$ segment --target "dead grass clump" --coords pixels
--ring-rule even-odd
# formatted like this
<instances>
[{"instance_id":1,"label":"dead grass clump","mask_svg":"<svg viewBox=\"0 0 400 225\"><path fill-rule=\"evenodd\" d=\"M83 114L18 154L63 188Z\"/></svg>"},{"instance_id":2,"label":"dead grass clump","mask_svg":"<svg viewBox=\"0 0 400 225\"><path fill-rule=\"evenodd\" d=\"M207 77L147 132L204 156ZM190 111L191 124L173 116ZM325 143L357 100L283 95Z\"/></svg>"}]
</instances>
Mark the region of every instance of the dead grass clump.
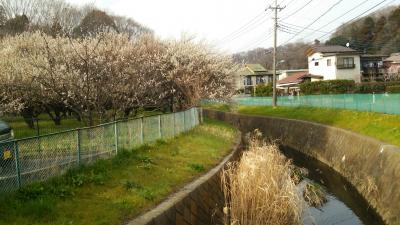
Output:
<instances>
[{"instance_id":1,"label":"dead grass clump","mask_svg":"<svg viewBox=\"0 0 400 225\"><path fill-rule=\"evenodd\" d=\"M305 187L303 193L303 197L304 199L310 206L318 208L322 207L327 201L326 194L326 193L322 186L319 185L315 183L307 183Z\"/></svg>"},{"instance_id":2,"label":"dead grass clump","mask_svg":"<svg viewBox=\"0 0 400 225\"><path fill-rule=\"evenodd\" d=\"M295 184L297 185L306 178L308 174L308 170L305 168L301 168L293 165L291 169L291 177Z\"/></svg>"},{"instance_id":3,"label":"dead grass clump","mask_svg":"<svg viewBox=\"0 0 400 225\"><path fill-rule=\"evenodd\" d=\"M291 177L290 169L292 165L280 152L277 146L273 144L268 144L261 140L261 133L257 131L251 137L249 141L249 149L243 155L240 161L229 164L222 174L222 180L225 197L227 204L224 211L228 216L226 224L255 225L289 225L300 224L304 205L302 200Z\"/></svg>"}]
</instances>

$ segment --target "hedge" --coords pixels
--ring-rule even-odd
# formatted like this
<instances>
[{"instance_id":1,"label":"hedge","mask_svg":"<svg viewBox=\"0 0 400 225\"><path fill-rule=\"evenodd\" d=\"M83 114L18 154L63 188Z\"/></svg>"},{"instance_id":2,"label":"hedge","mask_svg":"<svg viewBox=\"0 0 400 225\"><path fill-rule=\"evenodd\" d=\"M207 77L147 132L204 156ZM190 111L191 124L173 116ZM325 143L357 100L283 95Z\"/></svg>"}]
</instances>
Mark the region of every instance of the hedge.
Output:
<instances>
[{"instance_id":1,"label":"hedge","mask_svg":"<svg viewBox=\"0 0 400 225\"><path fill-rule=\"evenodd\" d=\"M303 95L328 94L335 94L358 93L383 93L388 92L395 93L399 93L398 89L397 89L400 85L400 81L390 82L380 82L358 83L357 84L352 80L327 80L325 81L307 82L300 84L300 90Z\"/></svg>"},{"instance_id":2,"label":"hedge","mask_svg":"<svg viewBox=\"0 0 400 225\"><path fill-rule=\"evenodd\" d=\"M300 84L300 89L301 93L306 95L317 94L339 94L348 93L355 89L355 81L351 80L329 80L325 81L307 82Z\"/></svg>"},{"instance_id":3,"label":"hedge","mask_svg":"<svg viewBox=\"0 0 400 225\"><path fill-rule=\"evenodd\" d=\"M272 83L268 83L267 85L261 84L263 85L258 85L256 86L255 95L254 94L253 92L252 95L252 96L261 97L272 96L273 92L273 88Z\"/></svg>"},{"instance_id":4,"label":"hedge","mask_svg":"<svg viewBox=\"0 0 400 225\"><path fill-rule=\"evenodd\" d=\"M386 91L390 93L400 93L400 85L394 85L392 86L388 86L386 87Z\"/></svg>"}]
</instances>

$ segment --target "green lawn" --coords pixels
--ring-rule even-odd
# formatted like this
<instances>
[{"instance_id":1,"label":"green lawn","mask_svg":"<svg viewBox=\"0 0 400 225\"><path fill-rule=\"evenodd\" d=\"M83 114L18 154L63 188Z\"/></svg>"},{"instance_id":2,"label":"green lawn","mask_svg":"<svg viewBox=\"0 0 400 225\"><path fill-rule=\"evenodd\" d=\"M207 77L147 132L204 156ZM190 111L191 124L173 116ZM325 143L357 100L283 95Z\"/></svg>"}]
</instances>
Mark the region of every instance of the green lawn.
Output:
<instances>
[{"instance_id":1,"label":"green lawn","mask_svg":"<svg viewBox=\"0 0 400 225\"><path fill-rule=\"evenodd\" d=\"M140 213L154 206L167 196L198 176L214 166L230 151L238 132L232 127L219 121L206 120L204 124L197 127L191 131L171 140L159 142L150 146L145 146L138 149L121 151L119 155L112 159L99 161L92 165L71 171L65 175L43 183L34 184L23 189L14 194L2 196L0 200L0 224L19 224L26 225L51 224L64 225L120 224L134 217Z\"/></svg>"},{"instance_id":2,"label":"green lawn","mask_svg":"<svg viewBox=\"0 0 400 225\"><path fill-rule=\"evenodd\" d=\"M264 106L241 106L236 110L239 113L254 115L260 115L294 119L310 121L328 125L342 128L356 132L360 134L372 137L385 142L400 146L400 115L391 115L379 113L362 112L346 110L321 108L301 107L279 107L275 108Z\"/></svg>"},{"instance_id":3,"label":"green lawn","mask_svg":"<svg viewBox=\"0 0 400 225\"><path fill-rule=\"evenodd\" d=\"M79 122L75 117L71 117L63 118L60 125L55 125L51 118L46 114L41 114L39 117L39 132L41 135L46 134L53 133L87 126L83 122ZM29 128L25 122L22 117L17 117L8 116L0 118L0 119L8 123L12 128L17 139L35 136L37 135L36 122L35 123L35 129ZM142 111L138 113L137 117L144 116L158 115L161 112L157 111L151 112ZM99 124L100 122L95 123Z\"/></svg>"}]
</instances>

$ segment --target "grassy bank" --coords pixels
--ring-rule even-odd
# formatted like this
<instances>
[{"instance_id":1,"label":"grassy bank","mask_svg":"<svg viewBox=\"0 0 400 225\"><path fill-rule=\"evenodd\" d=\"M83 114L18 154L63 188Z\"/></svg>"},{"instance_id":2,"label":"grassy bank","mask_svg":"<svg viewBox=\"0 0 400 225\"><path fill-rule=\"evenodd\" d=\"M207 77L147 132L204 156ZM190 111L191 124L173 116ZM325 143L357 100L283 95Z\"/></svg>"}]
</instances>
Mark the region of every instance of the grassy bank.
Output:
<instances>
[{"instance_id":1,"label":"grassy bank","mask_svg":"<svg viewBox=\"0 0 400 225\"><path fill-rule=\"evenodd\" d=\"M314 122L342 128L353 131L360 134L372 137L385 142L400 146L400 115L391 115L379 113L362 112L356 111L333 109L302 107L279 107L275 108L264 106L240 106L238 109L238 113L253 115L258 115L269 116L302 120Z\"/></svg>"},{"instance_id":2,"label":"grassy bank","mask_svg":"<svg viewBox=\"0 0 400 225\"><path fill-rule=\"evenodd\" d=\"M236 134L235 129L221 122L208 120L202 125L187 133L166 142L159 142L151 146L145 146L138 149L122 151L118 156L112 159L100 161L92 165L69 172L63 176L44 183L37 184L27 187L16 193L0 199L0 224L58 224L63 225L120 224L134 217L140 213L152 207L185 184L214 166L231 150Z\"/></svg>"}]
</instances>

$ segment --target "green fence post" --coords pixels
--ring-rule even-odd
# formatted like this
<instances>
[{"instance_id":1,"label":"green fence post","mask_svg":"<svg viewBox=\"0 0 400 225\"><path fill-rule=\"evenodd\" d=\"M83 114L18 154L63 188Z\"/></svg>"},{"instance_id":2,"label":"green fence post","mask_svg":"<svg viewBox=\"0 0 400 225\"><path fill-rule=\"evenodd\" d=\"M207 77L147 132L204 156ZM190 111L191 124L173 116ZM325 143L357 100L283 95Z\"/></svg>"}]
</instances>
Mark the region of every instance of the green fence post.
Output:
<instances>
[{"instance_id":1,"label":"green fence post","mask_svg":"<svg viewBox=\"0 0 400 225\"><path fill-rule=\"evenodd\" d=\"M81 164L81 130L79 129L77 129L77 163L79 167Z\"/></svg>"},{"instance_id":2,"label":"green fence post","mask_svg":"<svg viewBox=\"0 0 400 225\"><path fill-rule=\"evenodd\" d=\"M115 121L114 124L114 129L115 145L115 153L118 154L118 150L119 146L117 145L119 145L118 140L118 121Z\"/></svg>"},{"instance_id":3,"label":"green fence post","mask_svg":"<svg viewBox=\"0 0 400 225\"><path fill-rule=\"evenodd\" d=\"M175 138L176 134L176 120L175 116L176 118L176 113L171 114L173 115L173 135Z\"/></svg>"},{"instance_id":4,"label":"green fence post","mask_svg":"<svg viewBox=\"0 0 400 225\"><path fill-rule=\"evenodd\" d=\"M203 108L200 108L200 116L199 114L200 118L200 123L203 123Z\"/></svg>"},{"instance_id":5,"label":"green fence post","mask_svg":"<svg viewBox=\"0 0 400 225\"><path fill-rule=\"evenodd\" d=\"M15 162L16 172L17 178L18 188L21 188L22 186L21 179L20 164L19 159L20 161L19 156L19 151L18 142L16 141L14 141L14 154Z\"/></svg>"},{"instance_id":6,"label":"green fence post","mask_svg":"<svg viewBox=\"0 0 400 225\"><path fill-rule=\"evenodd\" d=\"M140 125L141 129L140 128L141 135L140 133L141 141L142 146L144 143L144 124L143 126L144 122L144 118L142 116L141 118L141 127Z\"/></svg>"},{"instance_id":7,"label":"green fence post","mask_svg":"<svg viewBox=\"0 0 400 225\"><path fill-rule=\"evenodd\" d=\"M161 115L158 115L158 126L159 134L159 138L162 139L162 135L161 124Z\"/></svg>"},{"instance_id":8,"label":"green fence post","mask_svg":"<svg viewBox=\"0 0 400 225\"><path fill-rule=\"evenodd\" d=\"M183 129L185 133L186 130L186 111L183 111Z\"/></svg>"}]
</instances>

